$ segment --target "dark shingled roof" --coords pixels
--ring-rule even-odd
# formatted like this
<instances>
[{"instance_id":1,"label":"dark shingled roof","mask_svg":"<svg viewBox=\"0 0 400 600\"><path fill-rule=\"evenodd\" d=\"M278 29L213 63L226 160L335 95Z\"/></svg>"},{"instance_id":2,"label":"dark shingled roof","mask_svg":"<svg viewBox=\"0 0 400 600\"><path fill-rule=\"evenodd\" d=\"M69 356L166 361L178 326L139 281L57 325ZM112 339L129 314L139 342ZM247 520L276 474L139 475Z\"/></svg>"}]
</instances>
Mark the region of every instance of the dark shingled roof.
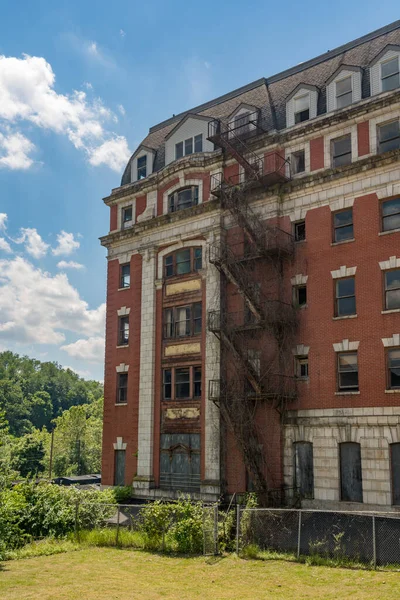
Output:
<instances>
[{"instance_id":1,"label":"dark shingled roof","mask_svg":"<svg viewBox=\"0 0 400 600\"><path fill-rule=\"evenodd\" d=\"M158 171L165 166L165 138L188 113L192 113L226 120L240 104L244 103L261 109L261 119L266 130L280 130L286 128L286 99L300 83L316 86L320 91L318 101L318 115L326 112L326 81L343 65L353 66L362 68L362 98L370 96L369 66L375 57L388 45L400 45L400 20L317 57L268 78L263 78L206 103L179 114L150 128L148 135L141 144L155 150L154 171ZM131 183L131 156L122 178L121 185Z\"/></svg>"}]
</instances>

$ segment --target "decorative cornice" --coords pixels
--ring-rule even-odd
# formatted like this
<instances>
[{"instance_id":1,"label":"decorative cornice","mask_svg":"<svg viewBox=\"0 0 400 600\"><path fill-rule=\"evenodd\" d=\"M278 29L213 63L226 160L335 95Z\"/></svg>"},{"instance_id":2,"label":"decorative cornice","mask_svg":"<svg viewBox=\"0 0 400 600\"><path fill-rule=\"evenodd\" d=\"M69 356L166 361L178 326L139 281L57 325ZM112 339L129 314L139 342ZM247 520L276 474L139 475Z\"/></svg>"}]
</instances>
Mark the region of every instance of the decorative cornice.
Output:
<instances>
[{"instance_id":1,"label":"decorative cornice","mask_svg":"<svg viewBox=\"0 0 400 600\"><path fill-rule=\"evenodd\" d=\"M359 346L360 341L355 341L351 342L347 339L343 339L342 342L336 343L333 344L334 351L336 352L357 351Z\"/></svg>"},{"instance_id":2,"label":"decorative cornice","mask_svg":"<svg viewBox=\"0 0 400 600\"><path fill-rule=\"evenodd\" d=\"M338 270L331 271L332 278L335 279L353 276L355 275L357 267L352 267L340 266Z\"/></svg>"}]
</instances>

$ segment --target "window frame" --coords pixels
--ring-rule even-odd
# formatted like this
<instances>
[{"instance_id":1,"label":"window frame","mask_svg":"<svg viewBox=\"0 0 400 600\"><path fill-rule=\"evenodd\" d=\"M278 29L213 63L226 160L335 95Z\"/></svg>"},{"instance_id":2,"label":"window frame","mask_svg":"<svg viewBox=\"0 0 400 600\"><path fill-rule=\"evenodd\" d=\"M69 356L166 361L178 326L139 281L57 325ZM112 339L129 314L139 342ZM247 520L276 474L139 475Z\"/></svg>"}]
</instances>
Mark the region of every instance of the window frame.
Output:
<instances>
[{"instance_id":1,"label":"window frame","mask_svg":"<svg viewBox=\"0 0 400 600\"><path fill-rule=\"evenodd\" d=\"M348 351L346 352L340 352L336 353L337 355L336 359L337 365L337 391L343 393L355 392L359 391L359 374L358 355L358 351ZM348 356L355 355L357 359L357 368L349 371L344 371L340 369L340 358L345 355ZM357 385L341 385L341 374L350 372L357 372Z\"/></svg>"},{"instance_id":2,"label":"window frame","mask_svg":"<svg viewBox=\"0 0 400 600\"><path fill-rule=\"evenodd\" d=\"M398 55L387 59L380 62L380 76L381 92L387 92L392 91L400 87L400 55ZM397 71L389 75L383 76L382 72L384 66L393 61L397 61ZM387 89L384 89L383 81L395 76L397 75L397 85L394 86Z\"/></svg>"},{"instance_id":3,"label":"window frame","mask_svg":"<svg viewBox=\"0 0 400 600\"><path fill-rule=\"evenodd\" d=\"M390 219L388 218L398 215L400 220L400 196L396 196L392 198L388 198L382 201L381 201L380 205L381 221L381 231L384 232L396 231L400 228L400 224L399 223L399 227L389 228L391 229L385 229L385 219ZM399 203L399 210L393 213L386 215L385 216L383 212L385 203L393 202L394 201L398 201Z\"/></svg>"},{"instance_id":4,"label":"window frame","mask_svg":"<svg viewBox=\"0 0 400 600\"><path fill-rule=\"evenodd\" d=\"M204 152L203 143L203 133L199 133L201 134L194 135L181 141L175 143L175 160L179 160L181 158L195 154L199 153ZM196 144L201 146L201 150L196 150ZM188 153L185 149L190 146L191 149ZM182 148L182 153L180 153L180 148ZM177 150L179 146L179 151Z\"/></svg>"},{"instance_id":5,"label":"window frame","mask_svg":"<svg viewBox=\"0 0 400 600\"><path fill-rule=\"evenodd\" d=\"M363 488L362 484L363 480L362 475L362 464L361 447L360 443L356 442L341 442L339 445L339 463L340 485L340 500L343 502L352 502L363 503ZM349 464L347 460L348 457L342 455L342 449L346 447L350 447L350 444L353 448L357 448L357 467L359 464L360 472L360 496L356 499L345 497L344 490L345 490L344 483L344 479L343 474L345 465ZM354 474L355 470L354 465L352 465L352 473Z\"/></svg>"},{"instance_id":6,"label":"window frame","mask_svg":"<svg viewBox=\"0 0 400 600\"><path fill-rule=\"evenodd\" d=\"M184 402L188 400L200 400L203 392L202 380L203 372L201 364L195 364L193 365L179 365L168 367L164 367L162 370L162 381L161 398L163 402ZM180 370L185 370L189 369L189 395L180 397L177 396L177 385L185 385L181 382L177 383L176 372ZM170 386L171 397L167 398L165 394L165 390L166 386ZM200 395L196 395L196 384L200 385ZM165 374L170 372L170 382L166 380ZM200 372L200 377L195 378Z\"/></svg>"},{"instance_id":7,"label":"window frame","mask_svg":"<svg viewBox=\"0 0 400 600\"><path fill-rule=\"evenodd\" d=\"M297 243L306 241L306 223L305 219L301 220L300 220L293 223L293 233L295 242ZM298 233L297 229L299 225L304 225L304 238L300 239L298 239Z\"/></svg>"},{"instance_id":8,"label":"window frame","mask_svg":"<svg viewBox=\"0 0 400 600\"><path fill-rule=\"evenodd\" d=\"M391 370L392 370L390 366L390 354L395 352L399 353L399 357L398 359L400 362L400 347L392 347L387 349L386 356L386 370L387 374L386 379L386 389L389 390L399 390L400 388L400 382L399 380L399 385L392 385L391 382Z\"/></svg>"},{"instance_id":9,"label":"window frame","mask_svg":"<svg viewBox=\"0 0 400 600\"><path fill-rule=\"evenodd\" d=\"M353 207L349 207L341 210L332 212L332 217L333 243L341 243L347 241L354 240L354 224L353 211ZM339 214L346 212L351 212L351 223L348 223L336 225L335 222L335 217ZM352 230L352 237L341 239L337 239L337 232L345 228L350 227L351 224Z\"/></svg>"},{"instance_id":10,"label":"window frame","mask_svg":"<svg viewBox=\"0 0 400 600\"><path fill-rule=\"evenodd\" d=\"M202 268L202 254L203 246L191 246L178 249L171 253L170 253L163 257L163 279L170 279L174 277L181 277L191 275L198 272ZM190 250L190 269L187 273L181 274L177 274L176 261L176 255L183 250ZM195 256L198 249L202 250L200 258ZM172 273L168 275L167 270L168 267L172 267ZM172 258L171 265L166 265L166 261ZM200 266L197 266L199 259L200 261Z\"/></svg>"},{"instance_id":11,"label":"window frame","mask_svg":"<svg viewBox=\"0 0 400 600\"><path fill-rule=\"evenodd\" d=\"M336 109L340 109L349 106L353 103L353 79L352 75L347 75L335 81L335 103ZM346 80L350 80L350 91L344 92L345 93L338 94L338 84L339 84L345 81ZM350 93L351 101L340 106L339 105L338 99L349 95Z\"/></svg>"},{"instance_id":12,"label":"window frame","mask_svg":"<svg viewBox=\"0 0 400 600\"><path fill-rule=\"evenodd\" d=\"M130 263L128 262L129 263L124 263L119 265L120 269L119 270L119 289L129 289L130 287ZM129 271L128 275L127 276L129 280L129 281L128 285L124 285L124 277L126 277L123 272L124 267L125 268L128 267Z\"/></svg>"},{"instance_id":13,"label":"window frame","mask_svg":"<svg viewBox=\"0 0 400 600\"><path fill-rule=\"evenodd\" d=\"M376 135L377 143L377 154L382 154L386 152L393 151L400 148L400 119L399 118L395 119L391 119L390 121L379 123L377 125L377 137ZM387 140L381 141L381 137L380 133L383 127L393 124L393 123L397 123L398 128L398 132L396 136L392 137ZM394 140L398 140L397 148L391 148L388 150L382 148L382 143L385 144Z\"/></svg>"},{"instance_id":14,"label":"window frame","mask_svg":"<svg viewBox=\"0 0 400 600\"><path fill-rule=\"evenodd\" d=\"M337 168L351 164L352 160L352 139L351 132L347 134L343 135L336 138L332 138L330 141L331 151L331 168ZM347 152L335 153L335 144L342 141L346 140L347 138L349 141L350 150ZM348 156L350 160L346 162L340 164L336 164L336 161L341 158Z\"/></svg>"},{"instance_id":15,"label":"window frame","mask_svg":"<svg viewBox=\"0 0 400 600\"><path fill-rule=\"evenodd\" d=\"M293 288L293 304L295 307L299 309L307 307L308 303L307 292L307 285L305 284L300 284L298 285L294 285ZM305 301L304 303L300 303L299 296L299 290L304 288L305 292Z\"/></svg>"},{"instance_id":16,"label":"window frame","mask_svg":"<svg viewBox=\"0 0 400 600\"><path fill-rule=\"evenodd\" d=\"M305 93L297 96L293 98L293 103L294 123L295 125L310 120L311 102L311 97L309 92ZM296 111L296 101L303 99L303 98L307 98L308 100L308 108L300 111ZM298 115L302 115L303 113L307 113L307 117L305 118L298 118L297 119Z\"/></svg>"},{"instance_id":17,"label":"window frame","mask_svg":"<svg viewBox=\"0 0 400 600\"><path fill-rule=\"evenodd\" d=\"M128 396L128 372L122 373L117 373L117 387L116 404L127 404ZM121 385L121 380L125 381L125 385Z\"/></svg>"},{"instance_id":18,"label":"window frame","mask_svg":"<svg viewBox=\"0 0 400 600\"><path fill-rule=\"evenodd\" d=\"M165 340L178 339L190 337L195 337L201 335L202 331L202 301L170 307L165 307L163 311L163 339ZM184 321L187 323L189 322L189 332L184 335L177 334L178 327L176 326L183 321L179 321L176 319L178 311L185 308L190 310L190 317ZM200 306L201 316L199 317L195 317L195 311L197 306ZM171 311L171 323L167 322L166 317L167 311ZM196 323L200 320L200 331L196 332ZM169 326L171 331L171 335L168 335L168 330Z\"/></svg>"},{"instance_id":19,"label":"window frame","mask_svg":"<svg viewBox=\"0 0 400 600\"><path fill-rule=\"evenodd\" d=\"M290 161L292 173L294 175L305 173L305 148L292 152L290 156L291 160ZM302 164L303 168L299 169L295 168L297 163L296 161L301 154L302 156Z\"/></svg>"},{"instance_id":20,"label":"window frame","mask_svg":"<svg viewBox=\"0 0 400 600\"><path fill-rule=\"evenodd\" d=\"M137 158L137 181L139 181L147 177L147 154ZM140 162L143 158L144 160L144 165L139 166L139 160ZM144 168L144 174L140 173L142 172Z\"/></svg>"},{"instance_id":21,"label":"window frame","mask_svg":"<svg viewBox=\"0 0 400 600\"><path fill-rule=\"evenodd\" d=\"M199 202L199 185L194 185L190 186L186 186L175 191L168 195L167 213L170 214L191 208L194 206L198 206ZM179 205L179 195L188 191L191 190L191 196L190 205L181 207Z\"/></svg>"},{"instance_id":22,"label":"window frame","mask_svg":"<svg viewBox=\"0 0 400 600\"><path fill-rule=\"evenodd\" d=\"M355 276L342 277L334 280L334 298L335 302L334 311L334 316L337 318L341 318L351 316L357 314L356 293ZM348 295L344 295L338 296L338 287L343 280L354 280L354 294ZM340 300L344 299L347 298L354 298L354 312L342 314L339 313Z\"/></svg>"},{"instance_id":23,"label":"window frame","mask_svg":"<svg viewBox=\"0 0 400 600\"><path fill-rule=\"evenodd\" d=\"M129 344L129 315L118 316L118 334L117 345L120 346L128 346ZM123 326L124 323L127 323L128 326L126 330L125 328ZM127 335L126 337L126 332L127 330Z\"/></svg>"},{"instance_id":24,"label":"window frame","mask_svg":"<svg viewBox=\"0 0 400 600\"><path fill-rule=\"evenodd\" d=\"M297 380L304 381L308 381L309 379L309 362L308 355L297 355L299 356L295 356L295 376ZM306 374L304 375L301 374L301 369L302 365L306 365Z\"/></svg>"},{"instance_id":25,"label":"window frame","mask_svg":"<svg viewBox=\"0 0 400 600\"><path fill-rule=\"evenodd\" d=\"M400 268L395 268L393 269L388 269L383 271L384 289L384 310L387 311L396 310L400 309L400 304L397 306L393 307L389 307L388 304L388 293L399 290L400 292L400 284L398 287L388 288L387 285L387 275L394 272L398 271L400 275Z\"/></svg>"},{"instance_id":26,"label":"window frame","mask_svg":"<svg viewBox=\"0 0 400 600\"><path fill-rule=\"evenodd\" d=\"M125 229L127 227L131 226L133 223L133 206L132 204L121 208L121 214L122 212L121 218L121 229ZM130 219L125 218L128 211L130 211Z\"/></svg>"}]
</instances>

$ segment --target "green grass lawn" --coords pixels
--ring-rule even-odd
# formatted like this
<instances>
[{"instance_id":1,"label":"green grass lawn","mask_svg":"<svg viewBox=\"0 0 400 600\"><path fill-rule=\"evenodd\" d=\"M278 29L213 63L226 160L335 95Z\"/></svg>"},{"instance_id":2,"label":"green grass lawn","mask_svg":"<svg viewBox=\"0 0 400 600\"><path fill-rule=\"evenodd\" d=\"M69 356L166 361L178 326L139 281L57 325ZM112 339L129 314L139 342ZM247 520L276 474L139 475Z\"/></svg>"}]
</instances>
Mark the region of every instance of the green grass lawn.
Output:
<instances>
[{"instance_id":1,"label":"green grass lawn","mask_svg":"<svg viewBox=\"0 0 400 600\"><path fill-rule=\"evenodd\" d=\"M147 553L142 551L101 548L87 548L62 554L10 561L0 564L0 598L6 600L135 600L139 599L154 600L229 599L248 600L271 599L296 600L314 598L320 600L352 598L352 600L365 599L371 600L396 599L400 598L400 573L343 569L314 566L275 560L243 560L233 556L213 559L201 557L191 558L178 558Z\"/></svg>"}]
</instances>

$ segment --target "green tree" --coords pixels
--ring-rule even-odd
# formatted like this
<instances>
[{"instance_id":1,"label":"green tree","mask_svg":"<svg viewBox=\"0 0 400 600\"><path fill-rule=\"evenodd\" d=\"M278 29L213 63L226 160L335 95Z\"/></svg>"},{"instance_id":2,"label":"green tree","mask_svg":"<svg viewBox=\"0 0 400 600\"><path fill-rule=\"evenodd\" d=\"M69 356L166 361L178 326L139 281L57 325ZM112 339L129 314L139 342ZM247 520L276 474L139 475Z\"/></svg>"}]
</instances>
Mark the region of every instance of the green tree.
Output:
<instances>
[{"instance_id":1,"label":"green tree","mask_svg":"<svg viewBox=\"0 0 400 600\"><path fill-rule=\"evenodd\" d=\"M50 395L45 391L38 391L30 398L30 419L34 427L40 429L43 427L49 428L52 419L53 413L53 407Z\"/></svg>"},{"instance_id":2,"label":"green tree","mask_svg":"<svg viewBox=\"0 0 400 600\"><path fill-rule=\"evenodd\" d=\"M33 476L35 477L41 474L45 471L45 466L44 462L45 454L45 446L43 437L40 431L37 431L26 435L16 440L13 445L12 452L12 462L13 466L19 473L22 478Z\"/></svg>"},{"instance_id":3,"label":"green tree","mask_svg":"<svg viewBox=\"0 0 400 600\"><path fill-rule=\"evenodd\" d=\"M24 397L19 383L6 379L2 379L0 382L0 410L4 411L7 420L9 424L10 432L14 435L20 436L30 431L32 425L29 418L30 416L30 409L28 401Z\"/></svg>"}]
</instances>

